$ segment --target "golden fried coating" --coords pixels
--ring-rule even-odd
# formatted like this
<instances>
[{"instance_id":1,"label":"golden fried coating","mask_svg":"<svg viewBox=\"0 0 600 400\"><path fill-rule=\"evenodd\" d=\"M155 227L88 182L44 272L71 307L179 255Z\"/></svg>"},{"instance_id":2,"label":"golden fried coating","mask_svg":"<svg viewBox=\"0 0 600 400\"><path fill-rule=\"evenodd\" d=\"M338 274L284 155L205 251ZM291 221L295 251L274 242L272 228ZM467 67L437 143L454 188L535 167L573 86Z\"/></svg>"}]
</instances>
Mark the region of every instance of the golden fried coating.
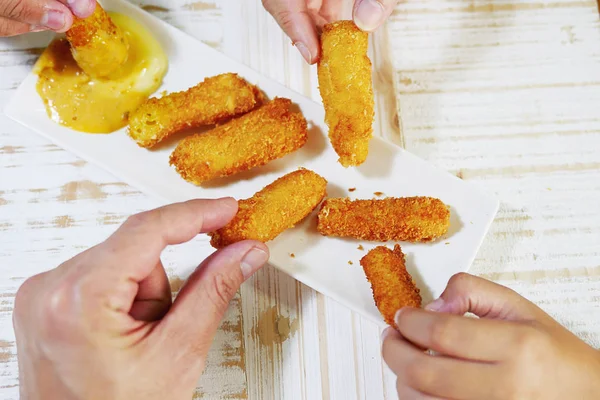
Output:
<instances>
[{"instance_id":1,"label":"golden fried coating","mask_svg":"<svg viewBox=\"0 0 600 400\"><path fill-rule=\"evenodd\" d=\"M318 216L318 230L322 235L329 236L349 237L358 239L374 241L388 241L429 242L443 235L449 230L450 212L448 206L438 199L429 197L409 197L407 198L390 198L374 200L358 200L352 201L347 198L330 198L324 202Z\"/></svg>"},{"instance_id":2,"label":"golden fried coating","mask_svg":"<svg viewBox=\"0 0 600 400\"><path fill-rule=\"evenodd\" d=\"M371 73L371 63L367 55L368 43L368 34L362 31L351 21L340 21L325 25L321 38L321 55L318 65L318 77L319 87L325 110L325 120L329 128L329 137L333 147L339 157L339 163L345 167L361 165L366 159L368 154L368 147L372 134L372 127L374 116L374 100Z\"/></svg>"},{"instance_id":3,"label":"golden fried coating","mask_svg":"<svg viewBox=\"0 0 600 400\"><path fill-rule=\"evenodd\" d=\"M239 210L235 217L224 227L210 234L211 238L211 245L217 249L239 241L251 239L266 242L272 240L284 231L294 226L310 214L318 205L326 194L327 180L315 173L306 169L300 169L279 178L258 192L251 198L239 201Z\"/></svg>"},{"instance_id":4,"label":"golden fried coating","mask_svg":"<svg viewBox=\"0 0 600 400\"><path fill-rule=\"evenodd\" d=\"M376 306L382 315L386 323L397 328L394 319L396 312L403 307L413 307L420 308L422 301L419 290L416 286L412 278L406 269L405 261L405 257L399 245L397 243L393 250L383 246L379 246L371 250L360 261L367 278L371 285Z\"/></svg>"},{"instance_id":5,"label":"golden fried coating","mask_svg":"<svg viewBox=\"0 0 600 400\"><path fill-rule=\"evenodd\" d=\"M263 96L259 89L234 73L224 73L207 79L186 91L172 93L161 98L150 98L129 116L129 135L142 147L150 148L175 133L184 129L214 124L229 118L243 114L253 109L263 101Z\"/></svg>"},{"instance_id":6,"label":"golden fried coating","mask_svg":"<svg viewBox=\"0 0 600 400\"><path fill-rule=\"evenodd\" d=\"M73 57L81 69L93 78L107 78L114 73L118 73L119 68L128 60L129 45L125 34L112 21L104 9L97 3L92 15L84 19L75 17L71 28L66 33L66 38L70 43Z\"/></svg>"},{"instance_id":7,"label":"golden fried coating","mask_svg":"<svg viewBox=\"0 0 600 400\"><path fill-rule=\"evenodd\" d=\"M178 145L171 155L170 164L175 166L178 173L186 180L198 185L211 179L228 176L266 164L271 161L282 157L304 146L307 140L307 122L300 113L294 113L289 111L291 100L283 98L277 98L265 105L253 111L205 133L198 134L184 138Z\"/></svg>"}]
</instances>

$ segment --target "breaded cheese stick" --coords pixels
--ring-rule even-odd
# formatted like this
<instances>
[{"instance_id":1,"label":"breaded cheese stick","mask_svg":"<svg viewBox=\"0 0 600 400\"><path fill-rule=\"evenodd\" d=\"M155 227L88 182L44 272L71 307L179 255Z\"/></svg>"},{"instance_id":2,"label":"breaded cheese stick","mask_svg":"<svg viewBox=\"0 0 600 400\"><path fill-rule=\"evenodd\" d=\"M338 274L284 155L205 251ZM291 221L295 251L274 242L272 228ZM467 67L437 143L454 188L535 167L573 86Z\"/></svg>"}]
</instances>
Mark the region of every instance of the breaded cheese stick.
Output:
<instances>
[{"instance_id":1,"label":"breaded cheese stick","mask_svg":"<svg viewBox=\"0 0 600 400\"><path fill-rule=\"evenodd\" d=\"M175 133L187 128L193 128L217 123L225 119L243 114L253 109L262 102L263 96L259 89L234 73L225 73L216 76L207 78L195 86L185 91L172 93L160 98L150 98L129 116L129 126L128 133L141 147L150 148Z\"/></svg>"},{"instance_id":2,"label":"breaded cheese stick","mask_svg":"<svg viewBox=\"0 0 600 400\"><path fill-rule=\"evenodd\" d=\"M372 134L372 127L374 116L374 100L371 73L371 63L367 55L368 43L368 34L357 28L353 21L340 21L325 25L321 38L321 55L318 65L318 77L319 87L325 110L325 120L329 128L329 137L333 147L339 157L340 164L345 167L361 165L366 159L368 154L368 147Z\"/></svg>"},{"instance_id":3,"label":"breaded cheese stick","mask_svg":"<svg viewBox=\"0 0 600 400\"><path fill-rule=\"evenodd\" d=\"M283 98L278 98L253 111L205 133L197 134L184 138L178 145L171 155L170 164L175 166L178 173L186 180L196 184L200 184L211 179L228 176L266 164L271 161L282 157L304 146L307 140L307 122L300 113L294 113L289 111L291 100Z\"/></svg>"},{"instance_id":4,"label":"breaded cheese stick","mask_svg":"<svg viewBox=\"0 0 600 400\"><path fill-rule=\"evenodd\" d=\"M91 77L98 78L107 78L118 70L128 59L129 44L122 30L115 25L100 4L96 3L95 9L92 15L84 19L75 17L71 28L66 33L66 37L71 45L71 51L74 59L82 70Z\"/></svg>"},{"instance_id":5,"label":"breaded cheese stick","mask_svg":"<svg viewBox=\"0 0 600 400\"><path fill-rule=\"evenodd\" d=\"M399 245L397 243L392 250L384 246L379 246L371 250L360 261L368 281L370 282L376 306L382 315L386 323L397 328L394 319L396 312L403 307L413 307L420 308L422 301L420 292L406 268L405 261L405 257Z\"/></svg>"},{"instance_id":6,"label":"breaded cheese stick","mask_svg":"<svg viewBox=\"0 0 600 400\"><path fill-rule=\"evenodd\" d=\"M351 200L347 198L329 198L323 204L318 216L318 231L325 236L349 237L358 239L374 241L391 241L426 242L431 241L443 235L449 230L450 212L448 206L438 199L429 197L408 197L406 198L389 198L377 200Z\"/></svg>"},{"instance_id":7,"label":"breaded cheese stick","mask_svg":"<svg viewBox=\"0 0 600 400\"><path fill-rule=\"evenodd\" d=\"M266 242L272 240L284 231L294 226L310 214L318 205L326 194L327 180L312 171L305 169L300 169L279 178L258 192L252 198L238 201L239 209L235 217L224 227L210 234L211 238L211 245L217 249L239 241L251 239Z\"/></svg>"}]
</instances>

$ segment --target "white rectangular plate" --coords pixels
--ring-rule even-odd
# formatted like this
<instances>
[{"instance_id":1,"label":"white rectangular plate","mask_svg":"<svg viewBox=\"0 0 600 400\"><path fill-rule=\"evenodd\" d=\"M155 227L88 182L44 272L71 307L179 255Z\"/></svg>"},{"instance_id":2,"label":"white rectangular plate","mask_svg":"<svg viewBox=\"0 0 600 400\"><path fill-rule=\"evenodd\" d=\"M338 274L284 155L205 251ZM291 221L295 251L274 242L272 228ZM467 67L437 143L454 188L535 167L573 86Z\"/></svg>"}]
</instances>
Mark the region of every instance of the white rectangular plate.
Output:
<instances>
[{"instance_id":1,"label":"white rectangular plate","mask_svg":"<svg viewBox=\"0 0 600 400\"><path fill-rule=\"evenodd\" d=\"M271 98L276 96L289 98L298 105L311 126L308 144L299 151L267 165L201 188L185 182L169 165L168 158L176 143L151 151L138 147L127 135L124 129L109 135L93 135L76 132L58 125L49 119L35 88L37 77L32 73L24 80L5 111L8 116L79 156L104 168L133 186L168 203L197 198L215 198L229 195L239 199L249 197L275 179L300 167L311 169L329 180L328 195L332 197L374 198L374 191L397 197L420 195L438 197L451 207L451 227L448 236L432 244L402 244L403 249L407 255L407 266L421 290L425 301L440 295L451 275L469 268L498 208L498 200L481 192L475 187L378 138L372 139L368 160L361 167L344 169L337 162L337 156L329 144L322 106L240 64L138 8L122 0L106 0L102 3L109 10L125 14L146 25L162 44L169 58L169 71L160 90L174 91L185 90L207 77L226 72L235 72L259 87ZM382 325L382 320L374 304L370 287L359 263L360 258L378 243L323 237L316 232L316 218L314 213L305 221L268 244L271 251L271 264L307 285ZM348 188L357 188L351 194ZM357 249L361 243L365 250Z\"/></svg>"}]
</instances>

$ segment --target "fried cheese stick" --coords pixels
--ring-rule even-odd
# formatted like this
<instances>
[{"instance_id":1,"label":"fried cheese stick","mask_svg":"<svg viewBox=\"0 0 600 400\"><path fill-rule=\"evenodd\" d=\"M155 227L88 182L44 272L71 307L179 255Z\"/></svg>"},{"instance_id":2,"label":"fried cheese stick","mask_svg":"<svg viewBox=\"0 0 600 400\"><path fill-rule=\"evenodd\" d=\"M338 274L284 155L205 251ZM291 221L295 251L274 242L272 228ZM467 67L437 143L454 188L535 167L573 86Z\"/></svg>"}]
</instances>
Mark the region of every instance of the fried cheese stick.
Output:
<instances>
[{"instance_id":1,"label":"fried cheese stick","mask_svg":"<svg viewBox=\"0 0 600 400\"><path fill-rule=\"evenodd\" d=\"M66 33L66 37L71 45L71 51L74 59L82 70L92 78L107 78L118 70L128 60L129 45L127 39L121 29L114 24L104 9L97 3L92 15L84 19L75 17L71 28Z\"/></svg>"},{"instance_id":2,"label":"fried cheese stick","mask_svg":"<svg viewBox=\"0 0 600 400\"><path fill-rule=\"evenodd\" d=\"M186 180L199 185L211 179L228 176L266 164L271 161L282 157L304 146L307 140L307 122L300 113L294 113L289 111L291 100L283 98L277 98L265 105L253 111L205 133L198 134L184 138L178 145L171 155L170 164L175 166L178 173Z\"/></svg>"},{"instance_id":3,"label":"fried cheese stick","mask_svg":"<svg viewBox=\"0 0 600 400\"><path fill-rule=\"evenodd\" d=\"M325 120L329 128L329 137L333 147L339 157L340 164L345 167L361 165L366 159L368 154L368 147L372 134L372 127L374 116L374 100L371 73L371 63L367 55L368 43L368 34L362 31L351 21L340 21L325 25L321 38L321 55L318 65L318 77L319 87L325 110Z\"/></svg>"},{"instance_id":4,"label":"fried cheese stick","mask_svg":"<svg viewBox=\"0 0 600 400\"><path fill-rule=\"evenodd\" d=\"M328 198L323 204L318 216L318 230L322 235L329 236L348 237L365 240L376 241L388 241L429 242L443 235L448 231L450 218L449 208L439 199L428 197L408 197L406 198L389 198L377 200L351 200L347 198Z\"/></svg>"},{"instance_id":5,"label":"fried cheese stick","mask_svg":"<svg viewBox=\"0 0 600 400\"><path fill-rule=\"evenodd\" d=\"M129 116L129 126L128 133L141 147L150 148L175 133L184 129L215 124L225 119L245 113L253 109L263 101L263 96L259 89L234 73L226 73L207 78L195 86L185 91L172 93L160 98L150 98Z\"/></svg>"},{"instance_id":6,"label":"fried cheese stick","mask_svg":"<svg viewBox=\"0 0 600 400\"><path fill-rule=\"evenodd\" d=\"M258 192L252 198L238 201L239 209L235 217L224 227L210 234L211 238L211 245L217 249L239 241L250 239L266 242L272 240L284 231L294 226L310 214L318 205L326 194L327 180L312 171L305 169L300 169L279 178Z\"/></svg>"},{"instance_id":7,"label":"fried cheese stick","mask_svg":"<svg viewBox=\"0 0 600 400\"><path fill-rule=\"evenodd\" d=\"M367 253L360 261L368 281L370 282L376 306L382 315L386 323L397 328L394 319L396 312L403 307L413 307L420 308L422 301L420 292L406 268L405 261L405 257L399 245L397 243L392 250L384 246L378 246Z\"/></svg>"}]
</instances>

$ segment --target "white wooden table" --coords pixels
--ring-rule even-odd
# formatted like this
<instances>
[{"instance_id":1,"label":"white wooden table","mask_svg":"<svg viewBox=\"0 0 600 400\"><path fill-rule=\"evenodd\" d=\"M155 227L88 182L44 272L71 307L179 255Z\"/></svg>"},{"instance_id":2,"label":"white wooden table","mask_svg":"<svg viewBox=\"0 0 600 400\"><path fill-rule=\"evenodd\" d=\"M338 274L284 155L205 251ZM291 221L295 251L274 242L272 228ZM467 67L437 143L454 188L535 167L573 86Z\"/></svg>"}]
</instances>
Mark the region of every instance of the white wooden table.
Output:
<instances>
[{"instance_id":1,"label":"white wooden table","mask_svg":"<svg viewBox=\"0 0 600 400\"><path fill-rule=\"evenodd\" d=\"M388 25L375 35L372 47L378 93L377 131L392 141L465 179L476 182L499 195L503 205L471 271L513 288L535 301L596 348L600 345L600 29L597 5L594 0L509 1L407 0L398 6ZM218 399L396 399L394 377L385 369L380 356L379 329L363 318L268 266L241 289L218 333L195 398ZM53 145L0 115L0 399L18 399L18 378L11 315L15 292L26 277L53 267L109 235L130 214L156 206L156 202L108 174ZM263 11L258 0L134 0L153 14L296 90L318 100L315 68L306 66L269 16ZM44 38L33 36L0 40L0 108L3 108L42 50ZM205 255L196 242L167 250L164 259L175 291L194 265Z\"/></svg>"}]
</instances>

